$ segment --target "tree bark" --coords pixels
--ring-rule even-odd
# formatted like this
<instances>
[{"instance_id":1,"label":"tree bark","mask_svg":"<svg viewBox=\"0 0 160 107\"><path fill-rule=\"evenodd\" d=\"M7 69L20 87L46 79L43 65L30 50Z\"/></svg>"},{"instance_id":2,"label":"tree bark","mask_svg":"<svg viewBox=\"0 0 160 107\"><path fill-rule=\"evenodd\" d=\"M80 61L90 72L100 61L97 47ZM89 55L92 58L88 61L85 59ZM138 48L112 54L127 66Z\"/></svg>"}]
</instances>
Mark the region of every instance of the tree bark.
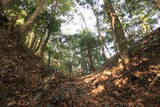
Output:
<instances>
[{"instance_id":1,"label":"tree bark","mask_svg":"<svg viewBox=\"0 0 160 107\"><path fill-rule=\"evenodd\" d=\"M50 30L47 35L47 37L44 42L41 49L40 56L43 56L44 55L45 47L46 47L50 37Z\"/></svg>"},{"instance_id":2,"label":"tree bark","mask_svg":"<svg viewBox=\"0 0 160 107\"><path fill-rule=\"evenodd\" d=\"M32 49L34 51L36 48L38 44L39 39L38 35L39 36L38 34L37 37Z\"/></svg>"},{"instance_id":3,"label":"tree bark","mask_svg":"<svg viewBox=\"0 0 160 107\"><path fill-rule=\"evenodd\" d=\"M90 4L93 12L95 16L96 20L96 26L99 39L101 49L102 53L102 55L104 58L104 62L106 62L107 58L105 54L103 40L102 41L103 37L101 34L100 26L98 16L95 9L94 8L92 4Z\"/></svg>"},{"instance_id":4,"label":"tree bark","mask_svg":"<svg viewBox=\"0 0 160 107\"><path fill-rule=\"evenodd\" d=\"M51 57L51 51L49 49L48 54L48 67L50 67Z\"/></svg>"},{"instance_id":5,"label":"tree bark","mask_svg":"<svg viewBox=\"0 0 160 107\"><path fill-rule=\"evenodd\" d=\"M95 69L93 63L92 56L92 52L90 51L92 51L90 47L89 46L87 51L88 53L89 64L90 72L95 72Z\"/></svg>"},{"instance_id":6,"label":"tree bark","mask_svg":"<svg viewBox=\"0 0 160 107\"><path fill-rule=\"evenodd\" d=\"M33 48L35 45L37 38L38 40L38 35L36 34L35 33L30 47L30 49L34 50L33 49Z\"/></svg>"},{"instance_id":7,"label":"tree bark","mask_svg":"<svg viewBox=\"0 0 160 107\"><path fill-rule=\"evenodd\" d=\"M0 12L4 10L6 8L12 4L14 3L12 2L16 0L0 0Z\"/></svg>"},{"instance_id":8,"label":"tree bark","mask_svg":"<svg viewBox=\"0 0 160 107\"><path fill-rule=\"evenodd\" d=\"M155 4L158 9L160 9L160 0L155 0Z\"/></svg>"},{"instance_id":9,"label":"tree bark","mask_svg":"<svg viewBox=\"0 0 160 107\"><path fill-rule=\"evenodd\" d=\"M69 66L70 77L72 74L72 66L71 61L68 66Z\"/></svg>"},{"instance_id":10,"label":"tree bark","mask_svg":"<svg viewBox=\"0 0 160 107\"><path fill-rule=\"evenodd\" d=\"M41 34L40 40L37 47L36 48L34 52L36 52L36 54L39 50L42 44L42 42L44 38L43 34L42 36Z\"/></svg>"},{"instance_id":11,"label":"tree bark","mask_svg":"<svg viewBox=\"0 0 160 107\"><path fill-rule=\"evenodd\" d=\"M125 63L125 64L128 63L129 59L128 49L127 45L127 41L126 39L124 30L122 25L116 13L117 12L115 12L110 0L104 0L105 8L105 10L108 16L109 16L109 20L111 21L111 25L113 32L113 37L115 40L115 42L119 51L119 53L121 57Z\"/></svg>"},{"instance_id":12,"label":"tree bark","mask_svg":"<svg viewBox=\"0 0 160 107\"><path fill-rule=\"evenodd\" d=\"M108 48L106 44L105 43L105 47L110 57L112 56L112 55Z\"/></svg>"},{"instance_id":13,"label":"tree bark","mask_svg":"<svg viewBox=\"0 0 160 107\"><path fill-rule=\"evenodd\" d=\"M39 0L39 1L38 5L36 9L30 17L29 16L27 20L26 20L21 28L21 33L27 32L28 28L33 24L35 20L39 15L41 11L43 8L45 1L46 0Z\"/></svg>"}]
</instances>

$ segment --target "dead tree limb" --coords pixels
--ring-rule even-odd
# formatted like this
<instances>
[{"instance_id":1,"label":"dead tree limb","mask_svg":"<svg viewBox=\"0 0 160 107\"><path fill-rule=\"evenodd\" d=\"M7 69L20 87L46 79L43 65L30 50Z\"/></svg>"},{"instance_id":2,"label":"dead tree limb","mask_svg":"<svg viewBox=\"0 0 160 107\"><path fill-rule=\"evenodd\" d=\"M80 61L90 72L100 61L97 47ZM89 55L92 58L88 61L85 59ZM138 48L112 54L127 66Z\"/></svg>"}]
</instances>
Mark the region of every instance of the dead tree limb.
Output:
<instances>
[{"instance_id":1,"label":"dead tree limb","mask_svg":"<svg viewBox=\"0 0 160 107\"><path fill-rule=\"evenodd\" d=\"M148 89L151 90L155 83L159 80L160 76L160 74L157 74L155 78L153 80L149 85Z\"/></svg>"}]
</instances>

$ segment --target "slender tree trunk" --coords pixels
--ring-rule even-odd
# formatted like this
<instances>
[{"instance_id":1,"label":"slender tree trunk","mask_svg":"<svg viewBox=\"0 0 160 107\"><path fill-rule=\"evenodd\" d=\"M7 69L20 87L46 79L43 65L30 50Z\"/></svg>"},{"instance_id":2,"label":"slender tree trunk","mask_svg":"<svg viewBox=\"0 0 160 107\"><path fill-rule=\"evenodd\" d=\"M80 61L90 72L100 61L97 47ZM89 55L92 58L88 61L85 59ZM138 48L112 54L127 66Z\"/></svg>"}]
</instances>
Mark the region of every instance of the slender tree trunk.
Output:
<instances>
[{"instance_id":1,"label":"slender tree trunk","mask_svg":"<svg viewBox=\"0 0 160 107\"><path fill-rule=\"evenodd\" d=\"M33 48L38 37L37 34L34 34L34 35L30 48L31 49L33 50Z\"/></svg>"},{"instance_id":2,"label":"slender tree trunk","mask_svg":"<svg viewBox=\"0 0 160 107\"><path fill-rule=\"evenodd\" d=\"M28 49L30 46L31 34L28 35L27 44L26 42Z\"/></svg>"},{"instance_id":3,"label":"slender tree trunk","mask_svg":"<svg viewBox=\"0 0 160 107\"><path fill-rule=\"evenodd\" d=\"M87 64L85 63L86 61L85 60L87 59L83 57L85 56L82 50L80 50L81 56L81 61L80 59L81 65L81 67L83 71L87 71L86 69L87 67L86 68ZM85 72L86 74L88 73L86 72Z\"/></svg>"},{"instance_id":4,"label":"slender tree trunk","mask_svg":"<svg viewBox=\"0 0 160 107\"><path fill-rule=\"evenodd\" d=\"M41 34L40 40L37 47L36 48L34 52L38 52L38 51L40 48L42 44L42 42L44 38L43 34L42 36Z\"/></svg>"},{"instance_id":5,"label":"slender tree trunk","mask_svg":"<svg viewBox=\"0 0 160 107\"><path fill-rule=\"evenodd\" d=\"M32 49L34 51L36 48L38 44L39 39L38 35L39 36L38 34L37 37Z\"/></svg>"},{"instance_id":6,"label":"slender tree trunk","mask_svg":"<svg viewBox=\"0 0 160 107\"><path fill-rule=\"evenodd\" d=\"M49 49L48 54L48 67L50 67L51 57L51 51Z\"/></svg>"},{"instance_id":7,"label":"slender tree trunk","mask_svg":"<svg viewBox=\"0 0 160 107\"><path fill-rule=\"evenodd\" d=\"M26 20L21 28L21 32L24 33L24 32L28 32L28 28L33 24L35 20L38 16L42 10L45 2L45 0L39 0L39 2L36 9L30 17L29 16L27 20Z\"/></svg>"},{"instance_id":8,"label":"slender tree trunk","mask_svg":"<svg viewBox=\"0 0 160 107\"><path fill-rule=\"evenodd\" d=\"M116 13L117 12L115 12L110 0L104 0L105 6L105 10L107 14L108 15L111 22L111 24L113 32L113 36L115 40L115 42L117 45L117 47L119 51L119 53L121 57L125 63L128 63L129 59L127 44L127 40L126 39L124 30L120 21Z\"/></svg>"},{"instance_id":9,"label":"slender tree trunk","mask_svg":"<svg viewBox=\"0 0 160 107\"><path fill-rule=\"evenodd\" d=\"M88 30L88 27L85 19L83 14L82 13L78 7L77 10L78 10L83 21L85 26L85 28L82 26L83 31L86 27Z\"/></svg>"},{"instance_id":10,"label":"slender tree trunk","mask_svg":"<svg viewBox=\"0 0 160 107\"><path fill-rule=\"evenodd\" d=\"M93 63L92 57L92 53L90 48L89 46L87 51L88 53L89 64L90 72L95 72L95 69Z\"/></svg>"},{"instance_id":11,"label":"slender tree trunk","mask_svg":"<svg viewBox=\"0 0 160 107\"><path fill-rule=\"evenodd\" d=\"M105 43L105 47L110 57L112 56L112 55L108 48L106 44Z\"/></svg>"},{"instance_id":12,"label":"slender tree trunk","mask_svg":"<svg viewBox=\"0 0 160 107\"><path fill-rule=\"evenodd\" d=\"M107 59L107 58L105 54L103 40L103 36L101 34L100 26L98 16L96 10L95 10L93 5L91 4L90 4L93 12L95 16L96 20L96 26L99 38L100 44L101 49L103 57L104 57L104 63Z\"/></svg>"},{"instance_id":13,"label":"slender tree trunk","mask_svg":"<svg viewBox=\"0 0 160 107\"><path fill-rule=\"evenodd\" d=\"M40 56L43 56L44 55L45 47L46 47L50 37L50 30L47 35L47 37L44 42L42 46Z\"/></svg>"},{"instance_id":14,"label":"slender tree trunk","mask_svg":"<svg viewBox=\"0 0 160 107\"><path fill-rule=\"evenodd\" d=\"M70 77L72 74L72 65L73 64L69 63L69 67Z\"/></svg>"}]
</instances>

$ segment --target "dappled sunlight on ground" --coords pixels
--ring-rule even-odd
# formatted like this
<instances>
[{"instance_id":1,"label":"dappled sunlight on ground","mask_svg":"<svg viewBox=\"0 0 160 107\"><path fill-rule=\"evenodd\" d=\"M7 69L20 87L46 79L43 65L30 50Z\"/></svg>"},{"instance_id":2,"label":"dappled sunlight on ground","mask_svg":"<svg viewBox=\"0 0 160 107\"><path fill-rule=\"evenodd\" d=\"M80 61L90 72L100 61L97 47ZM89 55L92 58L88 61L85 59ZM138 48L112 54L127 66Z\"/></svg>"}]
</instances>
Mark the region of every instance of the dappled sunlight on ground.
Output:
<instances>
[{"instance_id":1,"label":"dappled sunlight on ground","mask_svg":"<svg viewBox=\"0 0 160 107\"><path fill-rule=\"evenodd\" d=\"M154 107L159 107L160 103L160 80L156 82L151 90L148 90L148 87L158 73L160 73L160 45L152 46L148 46L148 49L142 50L131 58L130 69L134 74L138 78L132 78L131 76L127 75L126 71L117 66L109 67L104 67L103 71L98 71L95 73L86 76L75 78L68 77L63 75L64 74L57 73L51 76L51 71L43 68L38 57L34 56L30 53L28 53L20 47L14 47L14 49L6 47L8 45L4 45L4 47L0 47L0 50L3 51L0 62L2 65L0 68L1 71L0 76L0 96L3 96L0 100L0 105L9 105L17 107L20 106L31 106L30 103L36 96L38 92L44 91L42 96L40 100L33 103L40 103L44 101L47 104L49 104L55 107L108 107ZM48 87L45 91L43 89L43 82L47 83Z\"/></svg>"},{"instance_id":2,"label":"dappled sunlight on ground","mask_svg":"<svg viewBox=\"0 0 160 107\"><path fill-rule=\"evenodd\" d=\"M105 90L105 89L103 85L99 85L99 86L91 91L91 94L96 95Z\"/></svg>"},{"instance_id":3,"label":"dappled sunlight on ground","mask_svg":"<svg viewBox=\"0 0 160 107\"><path fill-rule=\"evenodd\" d=\"M89 82L95 83L95 82L100 80L104 80L108 78L107 75L102 74L104 73L98 73L100 74L95 74L91 76L83 78L82 78L85 83L91 83ZM107 73L106 72L106 74L107 74Z\"/></svg>"},{"instance_id":4,"label":"dappled sunlight on ground","mask_svg":"<svg viewBox=\"0 0 160 107\"><path fill-rule=\"evenodd\" d=\"M121 87L125 85L126 83L127 85L128 78L120 78L122 79L115 80L114 83L116 86Z\"/></svg>"}]
</instances>

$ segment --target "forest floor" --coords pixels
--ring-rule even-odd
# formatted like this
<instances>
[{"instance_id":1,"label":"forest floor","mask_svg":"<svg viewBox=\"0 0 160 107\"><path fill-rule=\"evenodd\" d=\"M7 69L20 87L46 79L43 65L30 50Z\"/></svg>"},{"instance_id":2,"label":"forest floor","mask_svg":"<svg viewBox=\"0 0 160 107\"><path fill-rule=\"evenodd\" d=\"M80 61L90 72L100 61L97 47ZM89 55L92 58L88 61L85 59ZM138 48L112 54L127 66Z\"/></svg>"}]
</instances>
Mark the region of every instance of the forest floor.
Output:
<instances>
[{"instance_id":1,"label":"forest floor","mask_svg":"<svg viewBox=\"0 0 160 107\"><path fill-rule=\"evenodd\" d=\"M148 89L149 85L160 71L160 29L150 34L141 42L145 44L144 48L139 51L135 53L131 56L130 67L130 71L132 71L137 78L132 78L127 74L125 70L121 69L118 65L111 67L110 68L106 66L101 72L97 72L86 76L74 78L65 76L59 73L53 73L53 71L44 67L41 63L41 59L28 50L15 43L14 38L15 34L8 33L5 28L1 28L0 31L0 107L160 107L160 79L155 83L152 89Z\"/></svg>"}]
</instances>

